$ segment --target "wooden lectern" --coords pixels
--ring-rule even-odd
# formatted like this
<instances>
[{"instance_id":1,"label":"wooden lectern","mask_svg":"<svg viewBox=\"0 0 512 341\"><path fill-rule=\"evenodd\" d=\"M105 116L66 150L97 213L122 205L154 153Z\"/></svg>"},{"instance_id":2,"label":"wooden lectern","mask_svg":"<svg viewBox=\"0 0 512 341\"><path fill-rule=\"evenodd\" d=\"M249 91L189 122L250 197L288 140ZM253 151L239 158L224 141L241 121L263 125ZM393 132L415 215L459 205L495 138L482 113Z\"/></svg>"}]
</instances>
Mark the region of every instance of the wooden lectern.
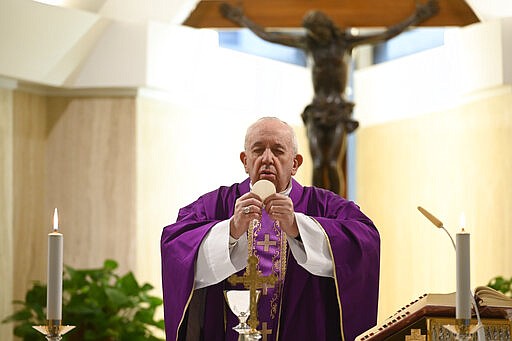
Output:
<instances>
[{"instance_id":1,"label":"wooden lectern","mask_svg":"<svg viewBox=\"0 0 512 341\"><path fill-rule=\"evenodd\" d=\"M406 305L389 318L357 337L354 341L448 341L455 340L455 335L442 326L456 324L455 313L455 293L449 294L426 294L421 296L416 300ZM475 296L487 341L495 340L504 341L511 340L512 326L512 299L487 287L478 287ZM473 312L472 324L477 325L477 320ZM477 333L472 335L472 340L477 341ZM490 299L485 295L491 293L495 297Z\"/></svg>"}]
</instances>

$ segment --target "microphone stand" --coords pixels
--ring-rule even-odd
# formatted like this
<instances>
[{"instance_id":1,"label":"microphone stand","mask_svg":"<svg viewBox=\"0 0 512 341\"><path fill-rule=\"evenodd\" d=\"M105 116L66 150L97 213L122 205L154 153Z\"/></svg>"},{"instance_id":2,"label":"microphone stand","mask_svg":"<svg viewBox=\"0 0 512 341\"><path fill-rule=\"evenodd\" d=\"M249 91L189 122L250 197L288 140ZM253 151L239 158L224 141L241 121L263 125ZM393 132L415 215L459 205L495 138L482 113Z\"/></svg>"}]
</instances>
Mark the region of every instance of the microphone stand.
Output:
<instances>
[{"instance_id":1,"label":"microphone stand","mask_svg":"<svg viewBox=\"0 0 512 341\"><path fill-rule=\"evenodd\" d=\"M472 337L471 335L477 332L478 338L479 341L485 341L485 331L482 324L479 312L474 295L472 291L470 291L470 298L476 315L477 321L477 325L471 325L471 319L456 319L456 325L444 325L443 327L451 332L456 335L456 340L465 341L469 341ZM451 241L454 251L456 251L456 245L450 233L447 231L442 222L422 207L418 206L418 210L430 221L437 227L445 231Z\"/></svg>"}]
</instances>

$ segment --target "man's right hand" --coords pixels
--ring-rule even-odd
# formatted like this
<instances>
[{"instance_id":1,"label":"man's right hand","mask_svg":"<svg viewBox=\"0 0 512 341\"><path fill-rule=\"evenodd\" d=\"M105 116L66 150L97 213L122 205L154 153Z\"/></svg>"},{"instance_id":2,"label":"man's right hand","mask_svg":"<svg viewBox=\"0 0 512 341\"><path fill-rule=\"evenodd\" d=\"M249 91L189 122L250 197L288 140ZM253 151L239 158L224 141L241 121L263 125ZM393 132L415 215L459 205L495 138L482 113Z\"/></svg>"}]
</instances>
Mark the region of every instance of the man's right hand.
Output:
<instances>
[{"instance_id":1,"label":"man's right hand","mask_svg":"<svg viewBox=\"0 0 512 341\"><path fill-rule=\"evenodd\" d=\"M263 203L259 197L255 194L251 192L248 192L236 200L235 204L234 213L230 221L230 234L232 238L238 239L245 233L246 233L250 225L253 220L261 220L261 218Z\"/></svg>"}]
</instances>

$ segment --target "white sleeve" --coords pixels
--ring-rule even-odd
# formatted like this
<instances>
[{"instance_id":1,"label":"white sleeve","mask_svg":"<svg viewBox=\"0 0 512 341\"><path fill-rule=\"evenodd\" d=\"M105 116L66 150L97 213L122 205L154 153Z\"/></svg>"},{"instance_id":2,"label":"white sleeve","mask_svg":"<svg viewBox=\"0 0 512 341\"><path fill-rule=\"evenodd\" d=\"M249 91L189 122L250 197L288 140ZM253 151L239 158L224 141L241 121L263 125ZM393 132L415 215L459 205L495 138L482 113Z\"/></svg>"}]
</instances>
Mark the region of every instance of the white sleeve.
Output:
<instances>
[{"instance_id":1,"label":"white sleeve","mask_svg":"<svg viewBox=\"0 0 512 341\"><path fill-rule=\"evenodd\" d=\"M196 262L195 273L195 288L197 289L218 283L223 280L246 267L247 263L247 236L245 234L234 243L230 243L229 224L229 220L225 220L215 225L205 237L200 245Z\"/></svg>"},{"instance_id":2,"label":"white sleeve","mask_svg":"<svg viewBox=\"0 0 512 341\"><path fill-rule=\"evenodd\" d=\"M295 213L300 236L302 241L289 237L288 240L292 254L298 263L309 272L315 275L326 277L334 277L333 266L334 266L326 234L322 227L316 221L301 213Z\"/></svg>"}]
</instances>

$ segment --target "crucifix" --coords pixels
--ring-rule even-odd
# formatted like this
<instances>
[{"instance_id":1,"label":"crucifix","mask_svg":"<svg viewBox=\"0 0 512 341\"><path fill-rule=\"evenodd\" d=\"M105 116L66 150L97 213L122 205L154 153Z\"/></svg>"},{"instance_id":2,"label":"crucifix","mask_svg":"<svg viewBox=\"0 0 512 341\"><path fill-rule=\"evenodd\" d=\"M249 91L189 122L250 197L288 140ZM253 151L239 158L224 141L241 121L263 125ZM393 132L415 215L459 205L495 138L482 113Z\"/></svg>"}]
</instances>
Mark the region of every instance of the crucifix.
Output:
<instances>
[{"instance_id":1,"label":"crucifix","mask_svg":"<svg viewBox=\"0 0 512 341\"><path fill-rule=\"evenodd\" d=\"M251 328L251 334L259 333L257 329L259 323L257 315L257 295L256 290L262 288L266 284L274 285L277 280L277 276L274 274L267 276L263 276L257 268L258 260L254 254L251 254L248 259L248 265L243 276L232 275L227 280L233 285L241 283L250 291L250 315L248 323Z\"/></svg>"},{"instance_id":2,"label":"crucifix","mask_svg":"<svg viewBox=\"0 0 512 341\"><path fill-rule=\"evenodd\" d=\"M344 163L346 160L347 136L358 128L359 123L352 118L354 103L347 98L346 89L349 78L350 65L349 61L355 48L365 44L374 44L388 40L398 35L410 27L418 25L435 15L439 10L438 0L428 0L424 2L417 0L415 11L401 21L378 33L360 34L346 27L339 27L326 13L316 10L309 11L303 18L303 32L285 32L266 29L246 16L241 8L225 3L220 4L219 10L224 17L242 27L246 27L260 38L269 42L300 49L310 57L314 95L310 104L305 107L301 115L306 128L313 165L313 185L330 190L344 197L345 189Z\"/></svg>"}]
</instances>

